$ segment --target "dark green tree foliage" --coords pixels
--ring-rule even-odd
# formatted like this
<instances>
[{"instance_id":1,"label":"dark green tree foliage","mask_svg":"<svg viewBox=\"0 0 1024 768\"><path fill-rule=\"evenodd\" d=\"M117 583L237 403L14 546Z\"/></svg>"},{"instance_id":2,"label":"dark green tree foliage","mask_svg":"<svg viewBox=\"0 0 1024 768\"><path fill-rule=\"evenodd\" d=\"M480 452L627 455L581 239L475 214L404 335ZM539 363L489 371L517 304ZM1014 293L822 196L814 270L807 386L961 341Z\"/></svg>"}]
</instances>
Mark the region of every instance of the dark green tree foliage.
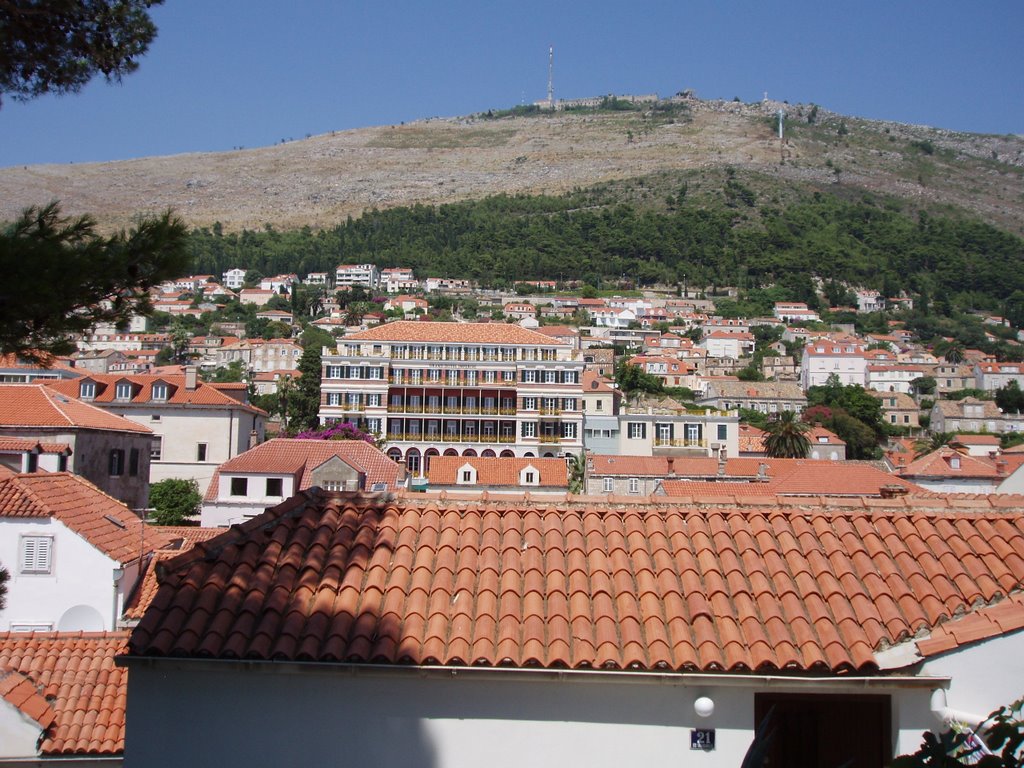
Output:
<instances>
[{"instance_id":1,"label":"dark green tree foliage","mask_svg":"<svg viewBox=\"0 0 1024 768\"><path fill-rule=\"evenodd\" d=\"M966 768L971 765L977 768L1021 768L1024 764L1024 699L1020 699L991 713L976 733L965 730L949 730L938 736L930 732L924 732L922 745L915 753L897 757L891 764L892 768Z\"/></svg>"},{"instance_id":2,"label":"dark green tree foliage","mask_svg":"<svg viewBox=\"0 0 1024 768\"><path fill-rule=\"evenodd\" d=\"M375 262L379 267L410 266L421 276L463 276L491 284L506 284L525 279L579 279L595 287L627 277L639 284L685 281L689 284L741 285L748 290L776 286L757 303L763 308L776 300L814 300L812 277L896 291L920 292L954 301L960 297L985 296L998 311L1016 291L1024 291L1024 244L1021 239L981 223L921 215L915 218L871 197L852 202L818 192L784 208L763 207L747 221L723 203L701 207L687 202L669 211L640 209L617 201L613 191L597 187L561 196L501 196L434 207L422 205L370 212L327 230L279 232L271 228L226 235L214 228L194 231L191 240L193 271L216 274L238 266L268 274L333 270L340 259Z\"/></svg>"},{"instance_id":3,"label":"dark green tree foliage","mask_svg":"<svg viewBox=\"0 0 1024 768\"><path fill-rule=\"evenodd\" d=\"M0 565L0 610L3 610L6 606L7 584L10 578L10 572L4 567Z\"/></svg>"},{"instance_id":4,"label":"dark green tree foliage","mask_svg":"<svg viewBox=\"0 0 1024 768\"><path fill-rule=\"evenodd\" d=\"M188 272L188 258L184 245L187 232L181 220L170 214L138 221L134 229L107 237L98 234L91 217L62 218L56 202L44 207L27 209L17 221L0 231L0 272L5 276L0 286L0 352L36 356L40 353L64 354L74 349L72 337L100 322L124 323L133 314L147 312L150 307L148 289L169 278Z\"/></svg>"},{"instance_id":5,"label":"dark green tree foliage","mask_svg":"<svg viewBox=\"0 0 1024 768\"><path fill-rule=\"evenodd\" d=\"M628 396L640 392L655 394L663 393L664 389L662 380L656 376L644 372L641 367L622 361L616 369L615 376L616 383L621 391Z\"/></svg>"},{"instance_id":6,"label":"dark green tree foliage","mask_svg":"<svg viewBox=\"0 0 1024 768\"><path fill-rule=\"evenodd\" d=\"M181 525L188 522L191 517L199 513L202 500L196 480L171 478L152 484L150 488L150 502L154 509L153 520L157 525Z\"/></svg>"},{"instance_id":7,"label":"dark green tree foliage","mask_svg":"<svg viewBox=\"0 0 1024 768\"><path fill-rule=\"evenodd\" d=\"M799 420L796 413L792 411L783 411L774 418L767 422L765 428L767 435L764 442L766 456L770 458L806 458L810 445L807 435L810 425Z\"/></svg>"},{"instance_id":8,"label":"dark green tree foliage","mask_svg":"<svg viewBox=\"0 0 1024 768\"><path fill-rule=\"evenodd\" d=\"M294 388L290 390L286 404L288 432L293 433L316 428L319 423L319 418L322 347L310 345L305 348L297 366L300 375Z\"/></svg>"},{"instance_id":9,"label":"dark green tree foliage","mask_svg":"<svg viewBox=\"0 0 1024 768\"><path fill-rule=\"evenodd\" d=\"M995 401L997 405L1003 412L1008 413L1024 412L1024 393L1016 381L1010 381L1003 387L997 390L995 394Z\"/></svg>"},{"instance_id":10,"label":"dark green tree foliage","mask_svg":"<svg viewBox=\"0 0 1024 768\"><path fill-rule=\"evenodd\" d=\"M837 376L831 375L825 385L809 388L807 395L809 408L805 410L804 419L818 422L835 433L847 444L847 457L853 459L877 459L879 452L878 444L886 435L883 415L880 400L872 396L860 385L842 385Z\"/></svg>"},{"instance_id":11,"label":"dark green tree foliage","mask_svg":"<svg viewBox=\"0 0 1024 768\"><path fill-rule=\"evenodd\" d=\"M10 94L17 100L27 100L48 92L61 93L77 92L96 75L101 74L109 81L119 82L123 76L134 71L157 31L147 12L152 6L161 4L163 0L0 0L0 96Z\"/></svg>"}]
</instances>

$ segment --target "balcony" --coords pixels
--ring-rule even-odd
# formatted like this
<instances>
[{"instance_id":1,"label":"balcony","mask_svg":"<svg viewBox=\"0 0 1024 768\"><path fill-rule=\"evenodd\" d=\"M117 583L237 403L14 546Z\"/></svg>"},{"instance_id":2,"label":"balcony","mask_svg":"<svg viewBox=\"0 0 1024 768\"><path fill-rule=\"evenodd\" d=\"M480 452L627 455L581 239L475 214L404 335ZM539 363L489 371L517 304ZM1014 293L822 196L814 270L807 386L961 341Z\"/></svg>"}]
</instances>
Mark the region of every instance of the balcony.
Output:
<instances>
[{"instance_id":1,"label":"balcony","mask_svg":"<svg viewBox=\"0 0 1024 768\"><path fill-rule=\"evenodd\" d=\"M654 437L654 445L660 447L706 448L708 445L708 439L669 438Z\"/></svg>"}]
</instances>

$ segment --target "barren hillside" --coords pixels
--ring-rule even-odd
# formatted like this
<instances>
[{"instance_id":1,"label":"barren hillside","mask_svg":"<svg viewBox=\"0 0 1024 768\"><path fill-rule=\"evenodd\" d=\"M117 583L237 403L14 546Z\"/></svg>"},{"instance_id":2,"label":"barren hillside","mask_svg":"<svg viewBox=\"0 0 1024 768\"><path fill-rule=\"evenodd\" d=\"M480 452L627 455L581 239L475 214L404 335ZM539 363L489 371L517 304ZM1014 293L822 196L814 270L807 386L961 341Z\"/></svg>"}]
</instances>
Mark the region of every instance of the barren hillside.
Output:
<instances>
[{"instance_id":1,"label":"barren hillside","mask_svg":"<svg viewBox=\"0 0 1024 768\"><path fill-rule=\"evenodd\" d=\"M494 119L483 117L440 119L333 133L259 149L150 158L101 164L49 165L0 169L0 219L11 219L22 207L60 198L66 213L91 213L106 226L127 225L136 214L174 208L194 227L220 222L228 230L274 227L326 226L369 209L420 203L440 203L501 193L556 193L601 182L672 172L729 168L790 184L870 190L917 201L928 207L964 209L1005 230L1024 231L1024 138L1013 136L984 136L838 116L821 109L768 102L755 105L687 100L650 112L588 112ZM787 112L786 141L781 145L772 120L780 107Z\"/></svg>"}]
</instances>

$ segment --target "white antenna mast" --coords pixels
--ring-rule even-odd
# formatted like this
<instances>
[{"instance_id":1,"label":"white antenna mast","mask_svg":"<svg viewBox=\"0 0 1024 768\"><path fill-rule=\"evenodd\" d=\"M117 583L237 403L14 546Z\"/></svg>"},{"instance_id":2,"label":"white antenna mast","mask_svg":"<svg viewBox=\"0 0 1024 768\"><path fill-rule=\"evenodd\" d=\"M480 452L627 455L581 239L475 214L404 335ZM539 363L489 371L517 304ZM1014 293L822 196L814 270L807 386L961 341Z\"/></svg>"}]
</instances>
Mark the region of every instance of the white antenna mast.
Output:
<instances>
[{"instance_id":1,"label":"white antenna mast","mask_svg":"<svg viewBox=\"0 0 1024 768\"><path fill-rule=\"evenodd\" d=\"M549 107L553 109L554 107L553 72L553 46L549 46L549 69L548 76L547 99Z\"/></svg>"}]
</instances>

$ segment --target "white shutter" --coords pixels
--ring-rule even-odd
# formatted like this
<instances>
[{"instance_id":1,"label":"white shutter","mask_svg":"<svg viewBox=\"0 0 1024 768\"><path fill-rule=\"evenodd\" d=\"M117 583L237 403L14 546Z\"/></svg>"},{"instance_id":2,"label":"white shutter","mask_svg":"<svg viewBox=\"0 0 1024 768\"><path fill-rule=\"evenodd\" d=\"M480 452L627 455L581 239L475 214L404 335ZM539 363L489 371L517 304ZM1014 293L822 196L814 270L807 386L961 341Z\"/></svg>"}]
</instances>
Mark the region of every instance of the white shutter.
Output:
<instances>
[{"instance_id":1,"label":"white shutter","mask_svg":"<svg viewBox=\"0 0 1024 768\"><path fill-rule=\"evenodd\" d=\"M22 565L21 572L26 573L50 573L52 568L53 536L22 536Z\"/></svg>"}]
</instances>

